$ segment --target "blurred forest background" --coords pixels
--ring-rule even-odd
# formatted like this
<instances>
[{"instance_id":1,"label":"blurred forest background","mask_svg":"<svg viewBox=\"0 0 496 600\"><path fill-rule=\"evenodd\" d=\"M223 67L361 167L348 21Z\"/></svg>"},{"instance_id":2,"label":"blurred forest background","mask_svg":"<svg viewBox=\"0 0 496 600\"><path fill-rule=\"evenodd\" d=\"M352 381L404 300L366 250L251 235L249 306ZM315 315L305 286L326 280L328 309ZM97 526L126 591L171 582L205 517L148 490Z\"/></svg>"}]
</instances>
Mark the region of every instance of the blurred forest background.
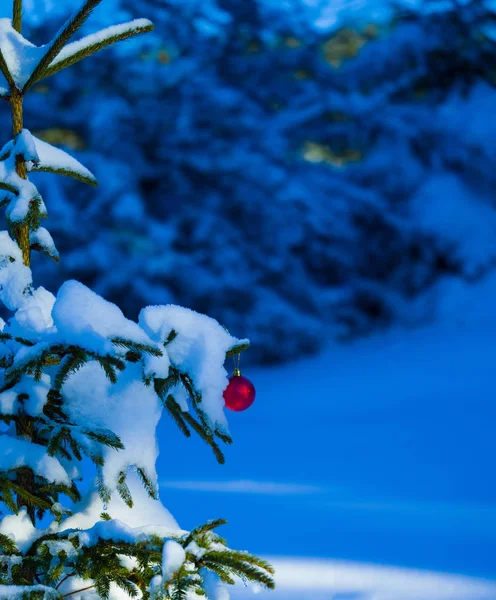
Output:
<instances>
[{"instance_id":1,"label":"blurred forest background","mask_svg":"<svg viewBox=\"0 0 496 600\"><path fill-rule=\"evenodd\" d=\"M155 32L124 44L38 85L26 105L26 124L39 138L67 148L95 173L101 185L96 189L43 174L37 176L41 191L50 199L51 229L62 258L59 266L37 257L38 279L54 291L65 278L77 278L120 306L133 319L144 304L179 303L215 317L237 335L253 339L252 360L268 364L317 351L328 339L351 339L394 324L413 326L439 318L449 298L460 298L460 290L492 279L496 264L496 88L496 2L488 0L363 1L299 0L106 0L87 23L87 31L142 15L154 20ZM46 43L78 0L25 0L27 34L36 44ZM9 16L10 2L1 3L2 16ZM0 119L6 123L8 106L1 106Z\"/></svg>"}]
</instances>

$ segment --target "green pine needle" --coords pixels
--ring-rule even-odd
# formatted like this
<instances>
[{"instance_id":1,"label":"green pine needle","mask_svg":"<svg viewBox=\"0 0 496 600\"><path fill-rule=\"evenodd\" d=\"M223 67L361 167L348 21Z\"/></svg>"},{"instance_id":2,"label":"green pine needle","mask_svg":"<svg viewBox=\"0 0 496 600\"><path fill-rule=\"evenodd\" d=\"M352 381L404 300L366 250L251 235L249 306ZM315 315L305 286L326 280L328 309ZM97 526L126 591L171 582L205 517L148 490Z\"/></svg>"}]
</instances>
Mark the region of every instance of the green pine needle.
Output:
<instances>
[{"instance_id":1,"label":"green pine needle","mask_svg":"<svg viewBox=\"0 0 496 600\"><path fill-rule=\"evenodd\" d=\"M71 375L81 369L84 364L88 361L88 356L82 349L75 349L72 353L65 357L61 363L60 369L55 377L53 387L54 390L59 391L70 376Z\"/></svg>"},{"instance_id":2,"label":"green pine needle","mask_svg":"<svg viewBox=\"0 0 496 600\"><path fill-rule=\"evenodd\" d=\"M111 340L113 344L124 348L131 351L148 354L158 357L162 356L162 352L157 348L153 346L121 338L116 337Z\"/></svg>"},{"instance_id":3,"label":"green pine needle","mask_svg":"<svg viewBox=\"0 0 496 600\"><path fill-rule=\"evenodd\" d=\"M186 537L183 542L184 547L187 547L189 543L193 541L197 537L213 530L220 526L227 524L227 520L223 519L217 519L215 520L210 520L192 530Z\"/></svg>"},{"instance_id":4,"label":"green pine needle","mask_svg":"<svg viewBox=\"0 0 496 600\"><path fill-rule=\"evenodd\" d=\"M19 192L17 188L6 182L0 181L0 189L3 190L7 191L15 195L19 195Z\"/></svg>"},{"instance_id":5,"label":"green pine needle","mask_svg":"<svg viewBox=\"0 0 496 600\"><path fill-rule=\"evenodd\" d=\"M121 498L126 504L129 508L133 508L133 501L131 493L126 483L126 473L122 471L119 475L117 486L116 488Z\"/></svg>"},{"instance_id":6,"label":"green pine needle","mask_svg":"<svg viewBox=\"0 0 496 600\"><path fill-rule=\"evenodd\" d=\"M2 52L0 49L0 70L4 76L6 80L9 85L11 91L17 88L16 87L16 86L13 78L10 72Z\"/></svg>"},{"instance_id":7,"label":"green pine needle","mask_svg":"<svg viewBox=\"0 0 496 600\"><path fill-rule=\"evenodd\" d=\"M7 535L0 533L0 549L4 555L5 554L9 555L17 553L18 551L15 541Z\"/></svg>"},{"instance_id":8,"label":"green pine needle","mask_svg":"<svg viewBox=\"0 0 496 600\"><path fill-rule=\"evenodd\" d=\"M47 166L42 165L37 167L34 167L30 170L33 172L47 172L64 176L70 177L79 181L93 186L97 186L98 184L97 180L92 176L85 176L78 172L68 168L58 168Z\"/></svg>"},{"instance_id":9,"label":"green pine needle","mask_svg":"<svg viewBox=\"0 0 496 600\"><path fill-rule=\"evenodd\" d=\"M248 349L249 349L250 345L249 343L243 343L234 346L226 352L226 358L230 357L235 356Z\"/></svg>"},{"instance_id":10,"label":"green pine needle","mask_svg":"<svg viewBox=\"0 0 496 600\"><path fill-rule=\"evenodd\" d=\"M142 483L150 497L156 500L158 499L158 492L155 485L154 485L144 469L138 466L137 471L138 475Z\"/></svg>"},{"instance_id":11,"label":"green pine needle","mask_svg":"<svg viewBox=\"0 0 496 600\"><path fill-rule=\"evenodd\" d=\"M211 433L207 430L199 423L188 413L184 412L182 415L187 424L198 434L200 438L204 440L211 448L219 464L225 464L225 458L222 452L217 444L214 439Z\"/></svg>"},{"instance_id":12,"label":"green pine needle","mask_svg":"<svg viewBox=\"0 0 496 600\"><path fill-rule=\"evenodd\" d=\"M186 424L182 415L183 412L178 404L172 395L168 395L166 401L165 399L164 405L182 433L187 437L191 437L191 433Z\"/></svg>"}]
</instances>

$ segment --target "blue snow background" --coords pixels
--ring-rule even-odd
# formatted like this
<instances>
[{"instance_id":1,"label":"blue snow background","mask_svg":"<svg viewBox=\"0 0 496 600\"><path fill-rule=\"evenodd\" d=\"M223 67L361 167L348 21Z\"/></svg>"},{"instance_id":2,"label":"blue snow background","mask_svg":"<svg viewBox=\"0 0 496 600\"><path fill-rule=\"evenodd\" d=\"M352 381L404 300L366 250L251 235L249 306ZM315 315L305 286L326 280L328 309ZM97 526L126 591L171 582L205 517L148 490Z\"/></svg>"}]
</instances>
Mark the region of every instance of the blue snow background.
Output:
<instances>
[{"instance_id":1,"label":"blue snow background","mask_svg":"<svg viewBox=\"0 0 496 600\"><path fill-rule=\"evenodd\" d=\"M220 470L199 448L187 449L183 440L170 438L169 423L162 423L164 450L176 443L177 458L163 460L164 483L161 497L184 525L191 526L194 520L222 515L230 520L226 532L233 543L270 556L279 555L338 558L496 578L496 484L492 475L496 445L494 433L494 326L491 333L476 328L463 330L436 328L407 333L397 331L344 348L335 346L314 359L279 368L255 370L247 373L257 384L258 399L249 412L230 417L235 444L227 453L227 464ZM179 482L192 479L191 489L181 489Z\"/></svg>"},{"instance_id":2,"label":"blue snow background","mask_svg":"<svg viewBox=\"0 0 496 600\"><path fill-rule=\"evenodd\" d=\"M243 372L257 384L257 401L248 412L229 416L235 443L227 452L227 464L220 468L198 440L184 440L165 417L160 426L162 499L184 528L220 516L230 519L225 533L231 545L269 556L339 558L496 578L496 521L494 368L496 229L496 101L495 4L489 0L434 1L226 0L105 0L88 22L87 31L142 15L156 21L155 34L127 43L46 82L26 107L26 125L39 136L66 147L94 171L101 183L97 190L42 175L39 184L50 210L51 230L63 258L59 266L40 259L34 271L53 290L66 278L75 276L134 316L143 304L174 302L208 313L254 343ZM26 20L36 42L47 40L76 1L25 0ZM11 2L1 0L0 8L6 15Z\"/></svg>"}]
</instances>

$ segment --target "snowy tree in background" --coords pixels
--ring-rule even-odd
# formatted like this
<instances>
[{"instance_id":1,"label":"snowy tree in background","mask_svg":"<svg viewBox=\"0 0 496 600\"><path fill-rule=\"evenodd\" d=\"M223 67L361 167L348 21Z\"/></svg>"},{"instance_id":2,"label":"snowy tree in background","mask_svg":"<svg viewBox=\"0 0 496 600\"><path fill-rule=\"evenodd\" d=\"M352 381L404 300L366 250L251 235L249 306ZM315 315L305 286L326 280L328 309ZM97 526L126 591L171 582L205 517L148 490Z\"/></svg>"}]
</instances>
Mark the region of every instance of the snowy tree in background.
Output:
<instances>
[{"instance_id":1,"label":"snowy tree in background","mask_svg":"<svg viewBox=\"0 0 496 600\"><path fill-rule=\"evenodd\" d=\"M211 598L225 597L224 584L233 584L238 577L272 588L272 566L252 555L230 549L215 530L223 521L212 521L189 532L182 531L158 500L155 429L164 407L187 437L194 431L211 447L220 463L224 460L218 442L231 443L222 395L227 383L224 359L249 347L247 341L234 338L213 319L177 306L149 306L141 311L138 323L126 319L120 309L75 280L63 283L56 297L31 281L31 251L41 251L56 261L60 258L52 237L40 221L48 215L44 202L28 175L36 170L60 174L91 184L97 183L91 172L65 152L35 137L23 125L23 103L26 92L36 83L114 43L154 28L149 20L140 19L105 29L76 41L69 41L101 0L86 0L46 46L35 46L21 35L22 0L13 0L13 18L0 20L0 70L4 78L0 96L11 105L13 137L0 151L0 191L10 231L0 231L0 299L11 315L1 330L0 449L0 499L5 513L0 523L0 597L13 599L118 598L183 599L194 593ZM83 496L78 486L91 465L97 475Z\"/></svg>"},{"instance_id":2,"label":"snowy tree in background","mask_svg":"<svg viewBox=\"0 0 496 600\"><path fill-rule=\"evenodd\" d=\"M84 26L86 33L130 17L138 7L155 21L155 32L108 50L97 64L88 60L34 86L24 108L36 137L74 152L96 175L100 184L96 191L68 178L40 177L39 188L51 200L52 232L65 259L58 265L35 258L37 271L56 289L64 279L76 278L119 305L127 317L136 319L141 306L152 302L185 304L252 338L255 350L249 358L264 362L286 360L315 350L332 337L352 338L395 323L418 324L437 317L437 294L445 285L477 280L493 270L496 214L492 203L495 167L493 118L495 57L492 0L393 2L386 0L351 2L288 0L111 0L99 7ZM66 2L32 0L26 7L30 38L48 40ZM35 6L55 18L42 24Z\"/></svg>"}]
</instances>

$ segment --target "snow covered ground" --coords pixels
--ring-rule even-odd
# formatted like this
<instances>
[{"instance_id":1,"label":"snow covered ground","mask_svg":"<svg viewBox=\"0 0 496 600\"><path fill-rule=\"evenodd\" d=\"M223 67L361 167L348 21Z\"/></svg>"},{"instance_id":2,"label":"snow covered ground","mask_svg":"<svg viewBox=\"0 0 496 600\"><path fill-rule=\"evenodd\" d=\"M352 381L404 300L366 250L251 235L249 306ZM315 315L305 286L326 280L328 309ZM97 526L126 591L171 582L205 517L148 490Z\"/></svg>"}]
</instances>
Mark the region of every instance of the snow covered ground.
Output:
<instances>
[{"instance_id":1,"label":"snow covered ground","mask_svg":"<svg viewBox=\"0 0 496 600\"><path fill-rule=\"evenodd\" d=\"M493 600L496 596L496 583L485 580L467 577L442 574L419 570L387 567L368 564L340 561L275 559L277 587L274 592L262 592L257 596L262 600L282 600L287 598L302 600ZM246 600L253 597L253 590L237 586L232 596L233 600Z\"/></svg>"},{"instance_id":2,"label":"snow covered ground","mask_svg":"<svg viewBox=\"0 0 496 600\"><path fill-rule=\"evenodd\" d=\"M257 400L249 412L229 415L235 441L224 467L218 467L196 441L176 439L171 423L161 423L162 449L177 442L182 455L158 461L162 480L162 499L184 527L221 515L230 521L225 531L231 545L276 558L278 590L272 598L323 598L337 600L420 600L496 598L496 488L493 459L496 455L495 416L495 356L496 326L491 317L490 288L476 297L472 293L470 302L459 293L456 304L466 324L439 325L415 331L394 331L350 345L330 348L319 357L276 368L244 371L257 385ZM242 586L233 597L245 597Z\"/></svg>"}]
</instances>

